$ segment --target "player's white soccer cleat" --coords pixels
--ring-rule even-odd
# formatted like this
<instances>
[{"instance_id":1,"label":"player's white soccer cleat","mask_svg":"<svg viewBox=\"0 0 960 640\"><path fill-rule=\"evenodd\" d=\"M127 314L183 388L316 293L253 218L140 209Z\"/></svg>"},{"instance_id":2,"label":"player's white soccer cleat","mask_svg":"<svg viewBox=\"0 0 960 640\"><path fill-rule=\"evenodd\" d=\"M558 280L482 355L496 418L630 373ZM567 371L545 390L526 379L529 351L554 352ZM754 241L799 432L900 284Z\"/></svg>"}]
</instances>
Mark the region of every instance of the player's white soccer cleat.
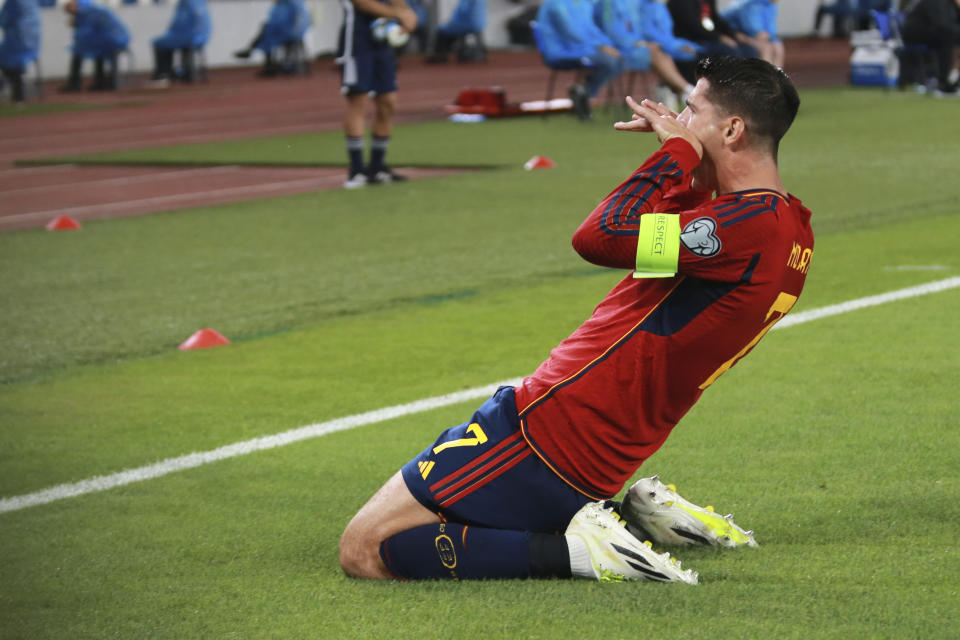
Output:
<instances>
[{"instance_id":1,"label":"player's white soccer cleat","mask_svg":"<svg viewBox=\"0 0 960 640\"><path fill-rule=\"evenodd\" d=\"M566 533L571 559L571 570L574 576L592 578L605 582L619 582L627 580L646 580L662 582L681 582L694 585L698 583L698 574L691 570L682 570L680 562L666 553L656 553L649 542L643 543L630 534L614 508L614 503L596 502L587 504L576 513L568 526Z\"/></svg>"},{"instance_id":2,"label":"player's white soccer cleat","mask_svg":"<svg viewBox=\"0 0 960 640\"><path fill-rule=\"evenodd\" d=\"M659 480L659 475L638 480L626 493L621 508L622 515L636 535L647 537L660 544L698 544L728 547L748 546L753 547L758 546L752 531L745 531L733 522L732 514L724 516L715 513L712 506L700 507L686 500L677 493L675 485L666 485Z\"/></svg>"}]
</instances>

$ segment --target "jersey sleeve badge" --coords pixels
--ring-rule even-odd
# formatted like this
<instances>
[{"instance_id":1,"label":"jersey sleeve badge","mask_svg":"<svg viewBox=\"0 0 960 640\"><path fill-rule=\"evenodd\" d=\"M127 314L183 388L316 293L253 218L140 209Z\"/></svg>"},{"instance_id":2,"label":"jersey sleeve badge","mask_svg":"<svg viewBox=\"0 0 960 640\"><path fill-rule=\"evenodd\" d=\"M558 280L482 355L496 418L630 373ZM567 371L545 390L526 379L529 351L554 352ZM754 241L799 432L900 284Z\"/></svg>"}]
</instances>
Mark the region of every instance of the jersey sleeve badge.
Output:
<instances>
[{"instance_id":1,"label":"jersey sleeve badge","mask_svg":"<svg viewBox=\"0 0 960 640\"><path fill-rule=\"evenodd\" d=\"M716 221L709 217L700 217L688 223L683 229L680 235L680 239L683 246L696 255L703 258L713 257L720 252L722 245L716 234Z\"/></svg>"}]
</instances>

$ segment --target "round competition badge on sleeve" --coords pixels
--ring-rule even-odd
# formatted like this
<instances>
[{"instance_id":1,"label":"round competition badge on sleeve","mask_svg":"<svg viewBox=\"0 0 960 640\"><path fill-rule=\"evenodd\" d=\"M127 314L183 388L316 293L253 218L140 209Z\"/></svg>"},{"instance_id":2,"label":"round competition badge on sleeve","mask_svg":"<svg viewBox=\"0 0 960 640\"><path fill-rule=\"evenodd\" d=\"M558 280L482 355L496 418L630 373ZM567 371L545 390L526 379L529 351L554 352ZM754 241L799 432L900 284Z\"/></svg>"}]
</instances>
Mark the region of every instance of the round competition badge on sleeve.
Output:
<instances>
[{"instance_id":1,"label":"round competition badge on sleeve","mask_svg":"<svg viewBox=\"0 0 960 640\"><path fill-rule=\"evenodd\" d=\"M680 236L681 243L690 251L699 257L708 258L718 254L721 248L721 241L716 235L716 223L711 217L702 217L689 222L683 229Z\"/></svg>"}]
</instances>

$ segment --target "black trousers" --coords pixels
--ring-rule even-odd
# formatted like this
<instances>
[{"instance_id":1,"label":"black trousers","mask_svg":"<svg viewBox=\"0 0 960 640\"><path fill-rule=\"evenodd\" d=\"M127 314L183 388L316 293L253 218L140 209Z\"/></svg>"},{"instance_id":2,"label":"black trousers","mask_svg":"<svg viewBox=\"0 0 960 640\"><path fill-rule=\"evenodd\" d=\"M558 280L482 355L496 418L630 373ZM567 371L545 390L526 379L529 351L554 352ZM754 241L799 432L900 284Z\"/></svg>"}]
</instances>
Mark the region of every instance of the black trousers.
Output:
<instances>
[{"instance_id":1,"label":"black trousers","mask_svg":"<svg viewBox=\"0 0 960 640\"><path fill-rule=\"evenodd\" d=\"M94 58L94 82L91 88L99 90L111 90L117 88L117 56L115 55ZM71 58L71 64L67 84L70 89L81 89L81 76L83 60L81 56L74 54Z\"/></svg>"},{"instance_id":2,"label":"black trousers","mask_svg":"<svg viewBox=\"0 0 960 640\"><path fill-rule=\"evenodd\" d=\"M179 50L162 48L154 45L155 66L153 78L170 78L174 76L174 55ZM181 72L178 78L190 83L194 79L193 58L193 52L191 48L179 48L181 65Z\"/></svg>"},{"instance_id":3,"label":"black trousers","mask_svg":"<svg viewBox=\"0 0 960 640\"><path fill-rule=\"evenodd\" d=\"M24 70L20 69L0 68L4 77L11 84L11 97L14 102L23 102L25 98L23 79Z\"/></svg>"},{"instance_id":4,"label":"black trousers","mask_svg":"<svg viewBox=\"0 0 960 640\"><path fill-rule=\"evenodd\" d=\"M935 53L938 66L938 81L943 85L947 84L948 77L952 66L954 48L960 44L960 24L919 24L907 22L903 30L903 39L905 44L912 45L925 45Z\"/></svg>"}]
</instances>

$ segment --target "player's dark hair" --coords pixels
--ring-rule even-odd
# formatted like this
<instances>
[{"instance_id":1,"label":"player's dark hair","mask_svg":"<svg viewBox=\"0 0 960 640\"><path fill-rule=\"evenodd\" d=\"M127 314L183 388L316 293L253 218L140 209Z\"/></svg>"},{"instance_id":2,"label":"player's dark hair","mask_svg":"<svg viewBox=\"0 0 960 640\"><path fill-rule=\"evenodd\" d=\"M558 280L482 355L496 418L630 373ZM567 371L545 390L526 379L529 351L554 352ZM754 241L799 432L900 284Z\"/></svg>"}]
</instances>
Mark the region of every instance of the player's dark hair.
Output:
<instances>
[{"instance_id":1,"label":"player's dark hair","mask_svg":"<svg viewBox=\"0 0 960 640\"><path fill-rule=\"evenodd\" d=\"M797 113L800 101L798 93L788 76L779 68L763 60L725 56L713 56L701 60L697 67L697 78L704 78L710 83L706 96L710 103L732 115L736 115L744 119L748 139L756 146L766 146L776 160L780 141L791 125Z\"/></svg>"}]
</instances>

